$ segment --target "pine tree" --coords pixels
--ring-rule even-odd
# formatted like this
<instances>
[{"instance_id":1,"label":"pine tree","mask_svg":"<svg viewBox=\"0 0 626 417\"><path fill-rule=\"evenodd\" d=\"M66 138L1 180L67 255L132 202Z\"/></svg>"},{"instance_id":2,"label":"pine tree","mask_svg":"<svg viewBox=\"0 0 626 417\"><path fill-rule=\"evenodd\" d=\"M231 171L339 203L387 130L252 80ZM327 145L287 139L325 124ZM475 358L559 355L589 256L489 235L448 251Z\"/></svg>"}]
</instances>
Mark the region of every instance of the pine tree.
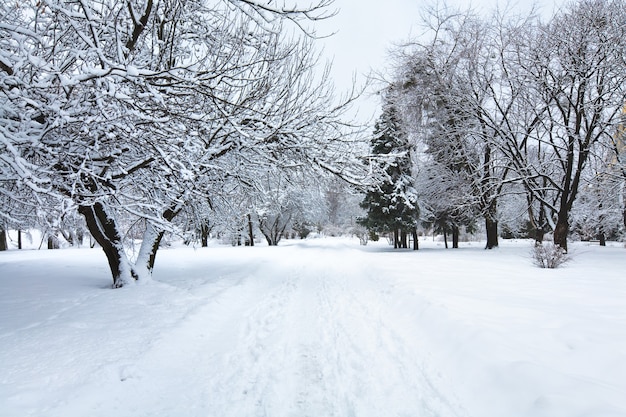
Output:
<instances>
[{"instance_id":1,"label":"pine tree","mask_svg":"<svg viewBox=\"0 0 626 417\"><path fill-rule=\"evenodd\" d=\"M400 118L397 109L392 105L388 104L384 109L376 125L371 143L372 153L376 155L386 155L388 166L385 171L386 175L378 184L368 190L360 207L368 211L366 217L358 219L358 222L372 232L379 233L394 232L394 248L407 247L407 231L413 235L413 248L417 250L417 231L416 227L419 214L416 191L413 186L413 178L411 170L411 155L413 146L409 142L408 136L402 127Z\"/></svg>"}]
</instances>

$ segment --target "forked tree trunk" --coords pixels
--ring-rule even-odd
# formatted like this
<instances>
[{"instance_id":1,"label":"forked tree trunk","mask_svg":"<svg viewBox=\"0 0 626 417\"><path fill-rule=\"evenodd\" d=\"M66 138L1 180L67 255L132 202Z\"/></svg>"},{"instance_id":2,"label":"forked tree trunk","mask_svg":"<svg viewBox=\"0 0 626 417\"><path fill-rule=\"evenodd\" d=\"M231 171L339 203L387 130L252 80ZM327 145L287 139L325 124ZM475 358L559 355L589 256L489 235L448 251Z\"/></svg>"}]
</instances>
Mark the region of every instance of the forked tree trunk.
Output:
<instances>
[{"instance_id":1,"label":"forked tree trunk","mask_svg":"<svg viewBox=\"0 0 626 417\"><path fill-rule=\"evenodd\" d=\"M138 275L133 269L124 251L122 239L116 224L114 218L108 214L104 205L98 202L91 206L79 206L78 211L84 216L88 228L91 234L104 251L109 265L113 280L113 287L118 288L138 280Z\"/></svg>"},{"instance_id":2,"label":"forked tree trunk","mask_svg":"<svg viewBox=\"0 0 626 417\"><path fill-rule=\"evenodd\" d=\"M269 246L277 246L282 237L287 226L291 220L291 214L285 219L283 219L283 215L279 214L274 217L273 221L269 218L260 218L259 223L260 229L267 241Z\"/></svg>"}]
</instances>

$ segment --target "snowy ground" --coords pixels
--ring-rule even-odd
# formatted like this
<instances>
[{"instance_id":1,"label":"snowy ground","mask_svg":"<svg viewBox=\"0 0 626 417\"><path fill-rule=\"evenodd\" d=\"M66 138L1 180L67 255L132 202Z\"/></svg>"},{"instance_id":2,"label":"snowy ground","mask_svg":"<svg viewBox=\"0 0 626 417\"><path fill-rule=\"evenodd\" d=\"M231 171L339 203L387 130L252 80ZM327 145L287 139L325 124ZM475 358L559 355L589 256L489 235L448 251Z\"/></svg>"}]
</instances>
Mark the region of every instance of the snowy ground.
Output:
<instances>
[{"instance_id":1,"label":"snowy ground","mask_svg":"<svg viewBox=\"0 0 626 417\"><path fill-rule=\"evenodd\" d=\"M154 283L112 291L104 254L98 249L0 252L0 417L170 416L199 417L305 416L528 417L626 416L626 249L619 245L604 248L582 244L574 245L574 261L559 270L541 270L531 265L528 242L502 242L498 250L484 251L480 242L445 251L438 242L424 241L419 252L391 250L384 241L360 247L357 240L329 239L281 242L282 247L224 247L166 249L158 253Z\"/></svg>"}]
</instances>

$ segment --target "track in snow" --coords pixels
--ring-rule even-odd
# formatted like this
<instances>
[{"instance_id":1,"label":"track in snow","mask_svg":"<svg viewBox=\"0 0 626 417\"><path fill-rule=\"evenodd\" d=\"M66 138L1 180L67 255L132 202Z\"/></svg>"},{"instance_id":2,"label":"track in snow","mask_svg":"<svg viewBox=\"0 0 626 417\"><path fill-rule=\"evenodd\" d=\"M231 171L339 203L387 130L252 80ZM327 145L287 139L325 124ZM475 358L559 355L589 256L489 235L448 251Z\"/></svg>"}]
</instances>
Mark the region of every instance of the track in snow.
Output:
<instances>
[{"instance_id":1,"label":"track in snow","mask_svg":"<svg viewBox=\"0 0 626 417\"><path fill-rule=\"evenodd\" d=\"M365 252L356 251L348 258L334 254L330 249L325 258L276 264L258 263L255 273L241 279L237 283L208 298L206 303L194 310L174 328L160 337L137 363L120 371L120 381L106 402L100 401L91 408L106 414L145 416L178 414L172 405L179 403L186 416L386 416L446 417L464 415L451 393L439 391L437 373L427 368L419 342L412 334L410 326L419 324L402 319L401 307L394 305L395 294L392 285L379 277L367 261ZM196 295L208 290L208 286L195 288Z\"/></svg>"}]
</instances>

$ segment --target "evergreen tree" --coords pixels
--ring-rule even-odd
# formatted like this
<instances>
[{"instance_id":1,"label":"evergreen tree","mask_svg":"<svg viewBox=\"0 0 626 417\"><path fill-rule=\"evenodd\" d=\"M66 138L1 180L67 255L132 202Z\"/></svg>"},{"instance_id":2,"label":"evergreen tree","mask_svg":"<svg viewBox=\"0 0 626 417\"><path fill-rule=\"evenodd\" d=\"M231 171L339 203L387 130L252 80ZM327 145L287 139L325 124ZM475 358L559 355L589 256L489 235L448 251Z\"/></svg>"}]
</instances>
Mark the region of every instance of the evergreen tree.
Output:
<instances>
[{"instance_id":1,"label":"evergreen tree","mask_svg":"<svg viewBox=\"0 0 626 417\"><path fill-rule=\"evenodd\" d=\"M372 153L376 155L385 155L388 166L385 170L386 175L378 184L368 190L360 207L368 211L366 216L357 221L372 232L377 233L394 232L394 248L407 247L407 233L411 233L413 237L413 249L418 250L416 226L419 214L416 191L413 186L411 155L413 148L402 125L397 109L389 103L384 109L376 125L371 143Z\"/></svg>"}]
</instances>

